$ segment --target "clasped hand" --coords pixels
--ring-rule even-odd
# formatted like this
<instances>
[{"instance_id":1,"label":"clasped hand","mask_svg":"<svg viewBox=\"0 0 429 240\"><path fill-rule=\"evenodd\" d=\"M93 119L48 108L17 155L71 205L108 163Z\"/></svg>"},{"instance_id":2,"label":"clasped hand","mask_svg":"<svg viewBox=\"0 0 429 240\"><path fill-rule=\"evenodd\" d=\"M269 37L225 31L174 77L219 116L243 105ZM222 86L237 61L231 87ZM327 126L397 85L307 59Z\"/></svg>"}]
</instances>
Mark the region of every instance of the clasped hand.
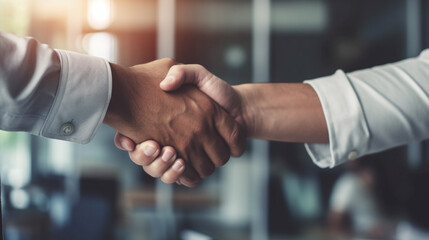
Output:
<instances>
[{"instance_id":1,"label":"clasped hand","mask_svg":"<svg viewBox=\"0 0 429 240\"><path fill-rule=\"evenodd\" d=\"M153 177L160 177L166 183L178 183L190 187L196 186L200 180L212 174L216 167L224 165L231 156L239 156L244 152L246 140L244 131L245 125L239 94L225 82L216 77L199 65L177 65L172 59L162 59L150 63L134 66L129 68L111 64L112 74L112 94L110 104L104 122L118 131L115 137L115 143L118 148L129 151L131 159ZM194 84L185 86L183 84Z\"/></svg>"}]
</instances>

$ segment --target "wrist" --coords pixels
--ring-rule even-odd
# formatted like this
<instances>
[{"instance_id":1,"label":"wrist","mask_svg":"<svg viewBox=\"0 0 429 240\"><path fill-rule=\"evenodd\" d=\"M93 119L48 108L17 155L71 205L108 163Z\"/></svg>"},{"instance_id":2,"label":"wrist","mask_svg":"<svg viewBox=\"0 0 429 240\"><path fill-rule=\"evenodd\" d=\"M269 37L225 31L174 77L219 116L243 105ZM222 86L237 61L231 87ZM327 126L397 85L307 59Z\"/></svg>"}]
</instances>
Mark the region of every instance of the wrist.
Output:
<instances>
[{"instance_id":1,"label":"wrist","mask_svg":"<svg viewBox=\"0 0 429 240\"><path fill-rule=\"evenodd\" d=\"M256 105L252 96L252 87L251 89L252 84L243 84L239 85L233 86L234 90L237 92L240 97L241 101L241 114L240 121L244 127L246 131L247 135L247 137L251 138L254 137L257 130L256 127L257 118L258 114L257 113L257 109Z\"/></svg>"},{"instance_id":2,"label":"wrist","mask_svg":"<svg viewBox=\"0 0 429 240\"><path fill-rule=\"evenodd\" d=\"M123 102L128 98L123 97L124 88L123 90L124 84L120 84L122 80L127 78L126 75L128 74L126 67L111 63L109 63L110 65L112 76L112 90L111 97L107 111L105 117L103 121L104 123L113 127L116 121L117 122L126 115L126 111L125 107L127 104Z\"/></svg>"}]
</instances>

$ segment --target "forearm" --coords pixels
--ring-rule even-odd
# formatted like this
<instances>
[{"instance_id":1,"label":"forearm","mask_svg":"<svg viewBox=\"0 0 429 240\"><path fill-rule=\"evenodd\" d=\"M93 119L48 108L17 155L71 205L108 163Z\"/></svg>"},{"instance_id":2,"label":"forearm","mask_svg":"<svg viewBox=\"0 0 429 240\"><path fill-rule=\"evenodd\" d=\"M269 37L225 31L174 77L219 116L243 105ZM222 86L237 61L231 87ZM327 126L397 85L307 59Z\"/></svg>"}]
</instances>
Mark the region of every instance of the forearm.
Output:
<instances>
[{"instance_id":1,"label":"forearm","mask_svg":"<svg viewBox=\"0 0 429 240\"><path fill-rule=\"evenodd\" d=\"M325 117L318 96L311 86L306 84L300 84L282 83L280 84L247 84L239 85L234 87L239 93L242 98L243 117L245 120L249 138L254 138L290 142L302 142L325 143L329 141Z\"/></svg>"}]
</instances>

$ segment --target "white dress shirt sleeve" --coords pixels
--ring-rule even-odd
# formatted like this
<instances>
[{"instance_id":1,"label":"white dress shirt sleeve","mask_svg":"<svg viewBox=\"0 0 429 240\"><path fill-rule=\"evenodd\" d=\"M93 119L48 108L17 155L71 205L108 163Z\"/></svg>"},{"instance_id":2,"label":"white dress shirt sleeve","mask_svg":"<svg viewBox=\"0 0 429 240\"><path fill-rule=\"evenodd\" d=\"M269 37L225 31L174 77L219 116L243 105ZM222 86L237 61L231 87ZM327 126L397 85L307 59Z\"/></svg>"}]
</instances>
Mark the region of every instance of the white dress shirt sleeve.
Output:
<instances>
[{"instance_id":1,"label":"white dress shirt sleeve","mask_svg":"<svg viewBox=\"0 0 429 240\"><path fill-rule=\"evenodd\" d=\"M110 100L111 92L111 73L109 63L105 60L76 53L52 49L46 45L42 44L31 38L23 38L0 32L0 129L8 131L25 131L36 135L80 143L87 143L92 139L103 120Z\"/></svg>"},{"instance_id":2,"label":"white dress shirt sleeve","mask_svg":"<svg viewBox=\"0 0 429 240\"><path fill-rule=\"evenodd\" d=\"M385 150L397 146L429 138L429 50L425 50L419 57L381 66L346 74L340 70L334 75L305 82L314 88L321 102L329 132L329 144L306 144L307 151L315 163L321 167L333 167L348 160L352 160L364 155Z\"/></svg>"}]
</instances>

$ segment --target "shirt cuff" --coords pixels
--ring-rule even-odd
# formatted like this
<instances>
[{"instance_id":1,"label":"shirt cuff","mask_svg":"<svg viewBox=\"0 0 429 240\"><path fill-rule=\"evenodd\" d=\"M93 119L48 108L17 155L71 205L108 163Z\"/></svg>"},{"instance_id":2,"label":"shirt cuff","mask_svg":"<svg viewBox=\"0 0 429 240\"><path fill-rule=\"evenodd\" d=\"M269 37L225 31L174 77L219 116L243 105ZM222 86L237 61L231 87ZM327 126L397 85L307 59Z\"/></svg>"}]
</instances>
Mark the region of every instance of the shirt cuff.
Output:
<instances>
[{"instance_id":1,"label":"shirt cuff","mask_svg":"<svg viewBox=\"0 0 429 240\"><path fill-rule=\"evenodd\" d=\"M94 137L96 132L103 121L110 101L112 88L112 77L109 63L104 59L61 50L56 50L60 59L61 65L61 73L58 90L52 106L45 121L42 131L42 136L84 144L89 142Z\"/></svg>"},{"instance_id":2,"label":"shirt cuff","mask_svg":"<svg viewBox=\"0 0 429 240\"><path fill-rule=\"evenodd\" d=\"M339 69L334 75L303 82L312 86L316 92L318 96L322 106L328 129L329 135L329 144L305 144L307 151L314 162L320 167L334 167L348 160L352 160L357 158L365 153L369 143L370 135L359 100L346 74Z\"/></svg>"}]
</instances>

